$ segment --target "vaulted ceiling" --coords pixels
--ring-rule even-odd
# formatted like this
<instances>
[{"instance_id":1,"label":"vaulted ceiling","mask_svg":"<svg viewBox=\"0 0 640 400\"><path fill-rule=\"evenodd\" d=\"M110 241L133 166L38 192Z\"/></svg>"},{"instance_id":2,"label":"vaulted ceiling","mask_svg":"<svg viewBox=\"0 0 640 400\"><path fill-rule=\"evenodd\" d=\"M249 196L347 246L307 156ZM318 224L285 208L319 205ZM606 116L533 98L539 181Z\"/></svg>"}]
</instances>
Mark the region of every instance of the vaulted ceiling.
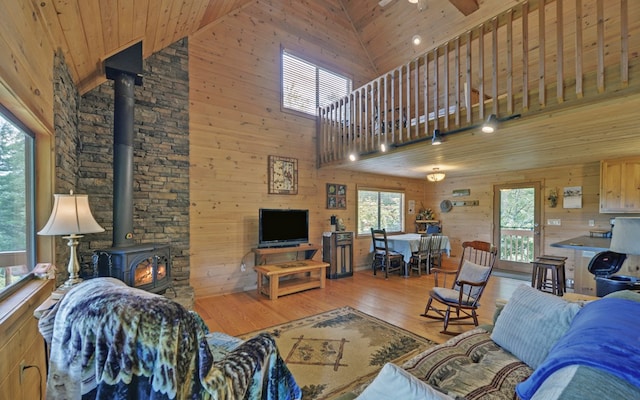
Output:
<instances>
[{"instance_id":1,"label":"vaulted ceiling","mask_svg":"<svg viewBox=\"0 0 640 400\"><path fill-rule=\"evenodd\" d=\"M80 91L84 93L104 81L103 60L136 42L143 40L143 56L147 57L179 39L194 33L206 25L223 21L228 15L237 13L261 0L43 0L38 3L49 24L52 35L61 46ZM426 0L427 8L420 12L415 4L403 0L332 0L345 13L369 58L373 70L380 74L415 57L434 45L439 44L519 2L514 0ZM413 46L410 39L418 33L424 40L420 46ZM313 9L313 1L309 1L309 7ZM470 14L466 17L461 10Z\"/></svg>"},{"instance_id":2,"label":"vaulted ceiling","mask_svg":"<svg viewBox=\"0 0 640 400\"><path fill-rule=\"evenodd\" d=\"M626 128L637 125L635 114L640 100L628 101L623 98L570 111L560 120L553 115L540 115L525 124L514 121L500 131L502 146L496 147L495 142L471 142L465 138L473 133L453 136L443 147L426 150L424 146L410 146L402 151L385 155L382 162L377 158L364 159L342 167L367 172L422 177L436 165L454 177L458 170L460 175L497 173L513 169L541 168L546 166L590 162L636 152L640 144L640 134L626 134L613 140L605 132L612 126ZM42 0L37 3L45 17L54 40L60 44L81 94L104 82L103 60L136 42L143 40L143 57L148 56L210 24L219 24L257 3L270 4L276 0ZM334 7L344 13L368 57L369 69L379 75L392 69L519 4L523 0L426 0L427 8L421 11L408 0L326 0L322 7ZM312 0L278 0L277 5L285 8L293 2L304 2L314 12L320 7ZM422 37L422 44L415 46L410 39L417 34ZM594 121L591 116L606 109L606 114ZM460 12L465 7L472 7L470 11Z\"/></svg>"}]
</instances>

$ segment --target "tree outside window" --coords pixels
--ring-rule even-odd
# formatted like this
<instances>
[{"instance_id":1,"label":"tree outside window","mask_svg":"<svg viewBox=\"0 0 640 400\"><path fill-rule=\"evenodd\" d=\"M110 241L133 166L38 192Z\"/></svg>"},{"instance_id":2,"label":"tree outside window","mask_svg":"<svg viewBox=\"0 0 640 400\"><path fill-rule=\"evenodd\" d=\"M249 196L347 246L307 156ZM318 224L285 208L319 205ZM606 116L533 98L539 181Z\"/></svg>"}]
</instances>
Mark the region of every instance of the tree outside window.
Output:
<instances>
[{"instance_id":1,"label":"tree outside window","mask_svg":"<svg viewBox=\"0 0 640 400\"><path fill-rule=\"evenodd\" d=\"M0 293L5 288L17 282L30 272L33 262L33 231L31 213L33 186L33 138L21 130L0 114L0 205L0 263Z\"/></svg>"},{"instance_id":2,"label":"tree outside window","mask_svg":"<svg viewBox=\"0 0 640 400\"><path fill-rule=\"evenodd\" d=\"M358 234L370 234L371 228L378 229L386 229L388 233L402 232L404 227L404 211L403 207L404 201L404 192L373 189L358 189Z\"/></svg>"}]
</instances>

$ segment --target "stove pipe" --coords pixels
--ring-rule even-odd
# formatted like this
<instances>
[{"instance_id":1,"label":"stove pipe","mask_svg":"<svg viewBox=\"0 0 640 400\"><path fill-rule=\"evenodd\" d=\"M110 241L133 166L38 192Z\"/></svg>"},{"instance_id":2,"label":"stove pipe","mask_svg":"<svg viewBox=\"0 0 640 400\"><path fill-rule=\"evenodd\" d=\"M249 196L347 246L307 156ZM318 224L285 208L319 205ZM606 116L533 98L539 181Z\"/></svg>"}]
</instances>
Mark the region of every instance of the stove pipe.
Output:
<instances>
[{"instance_id":1,"label":"stove pipe","mask_svg":"<svg viewBox=\"0 0 640 400\"><path fill-rule=\"evenodd\" d=\"M113 171L114 175L113 182L113 246L117 247L133 245L133 135L134 113L134 77L125 73L119 73L114 80L115 101L114 108L114 128Z\"/></svg>"},{"instance_id":2,"label":"stove pipe","mask_svg":"<svg viewBox=\"0 0 640 400\"><path fill-rule=\"evenodd\" d=\"M134 85L142 85L142 41L112 56L105 61L106 78L114 80L114 125L113 196L113 247L125 247L134 245L133 236L133 149L134 127Z\"/></svg>"}]
</instances>

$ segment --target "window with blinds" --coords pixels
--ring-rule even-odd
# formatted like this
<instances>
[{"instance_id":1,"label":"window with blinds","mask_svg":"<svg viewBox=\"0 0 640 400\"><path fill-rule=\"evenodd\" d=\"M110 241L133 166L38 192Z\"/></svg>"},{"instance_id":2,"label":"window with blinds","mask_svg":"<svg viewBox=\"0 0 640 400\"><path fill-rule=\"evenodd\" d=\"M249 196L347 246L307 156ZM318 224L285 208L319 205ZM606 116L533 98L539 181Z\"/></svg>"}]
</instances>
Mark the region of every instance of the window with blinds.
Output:
<instances>
[{"instance_id":1,"label":"window with blinds","mask_svg":"<svg viewBox=\"0 0 640 400\"><path fill-rule=\"evenodd\" d=\"M325 69L291 54L291 53L283 49L282 54L282 107L288 109L316 116L317 109L348 95L351 90L352 84L351 79Z\"/></svg>"}]
</instances>

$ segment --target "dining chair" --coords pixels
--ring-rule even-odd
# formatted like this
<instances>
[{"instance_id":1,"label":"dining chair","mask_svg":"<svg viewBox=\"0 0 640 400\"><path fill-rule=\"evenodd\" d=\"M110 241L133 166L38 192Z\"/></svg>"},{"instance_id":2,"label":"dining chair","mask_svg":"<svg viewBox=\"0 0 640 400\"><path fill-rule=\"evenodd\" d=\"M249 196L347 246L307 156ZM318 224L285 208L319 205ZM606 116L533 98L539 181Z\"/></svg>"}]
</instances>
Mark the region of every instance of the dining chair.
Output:
<instances>
[{"instance_id":1,"label":"dining chair","mask_svg":"<svg viewBox=\"0 0 640 400\"><path fill-rule=\"evenodd\" d=\"M429 298L422 316L444 321L444 328L441 333L457 335L460 332L448 332L448 326L452 320L457 324L472 324L478 327L478 320L476 311L480 305L479 301L486 286L497 257L497 249L490 243L479 241L471 241L462 243L463 250L458 269L454 271L437 268L433 269L435 285L429 293ZM447 275L455 276L451 285L447 287L446 281ZM439 285L439 277L444 277L443 286ZM473 322L456 322L471 318ZM454 315L450 315L453 310Z\"/></svg>"},{"instance_id":2,"label":"dining chair","mask_svg":"<svg viewBox=\"0 0 640 400\"><path fill-rule=\"evenodd\" d=\"M373 257L372 264L373 274L376 275L377 268L384 269L385 275L385 279L388 278L389 272L399 270L401 275L404 271L405 263L402 254L391 250L389 250L386 229L375 229L371 228L371 232L373 243Z\"/></svg>"},{"instance_id":3,"label":"dining chair","mask_svg":"<svg viewBox=\"0 0 640 400\"><path fill-rule=\"evenodd\" d=\"M423 263L428 274L429 268L429 255L430 235L422 234L420 238L418 250L412 254L409 264L410 268L410 271L417 271L419 277L421 275Z\"/></svg>"},{"instance_id":4,"label":"dining chair","mask_svg":"<svg viewBox=\"0 0 640 400\"><path fill-rule=\"evenodd\" d=\"M431 235L429 242L428 256L427 265L427 273L430 274L433 267L442 268L442 251L441 247L443 238L443 236L438 234L439 235Z\"/></svg>"}]
</instances>

